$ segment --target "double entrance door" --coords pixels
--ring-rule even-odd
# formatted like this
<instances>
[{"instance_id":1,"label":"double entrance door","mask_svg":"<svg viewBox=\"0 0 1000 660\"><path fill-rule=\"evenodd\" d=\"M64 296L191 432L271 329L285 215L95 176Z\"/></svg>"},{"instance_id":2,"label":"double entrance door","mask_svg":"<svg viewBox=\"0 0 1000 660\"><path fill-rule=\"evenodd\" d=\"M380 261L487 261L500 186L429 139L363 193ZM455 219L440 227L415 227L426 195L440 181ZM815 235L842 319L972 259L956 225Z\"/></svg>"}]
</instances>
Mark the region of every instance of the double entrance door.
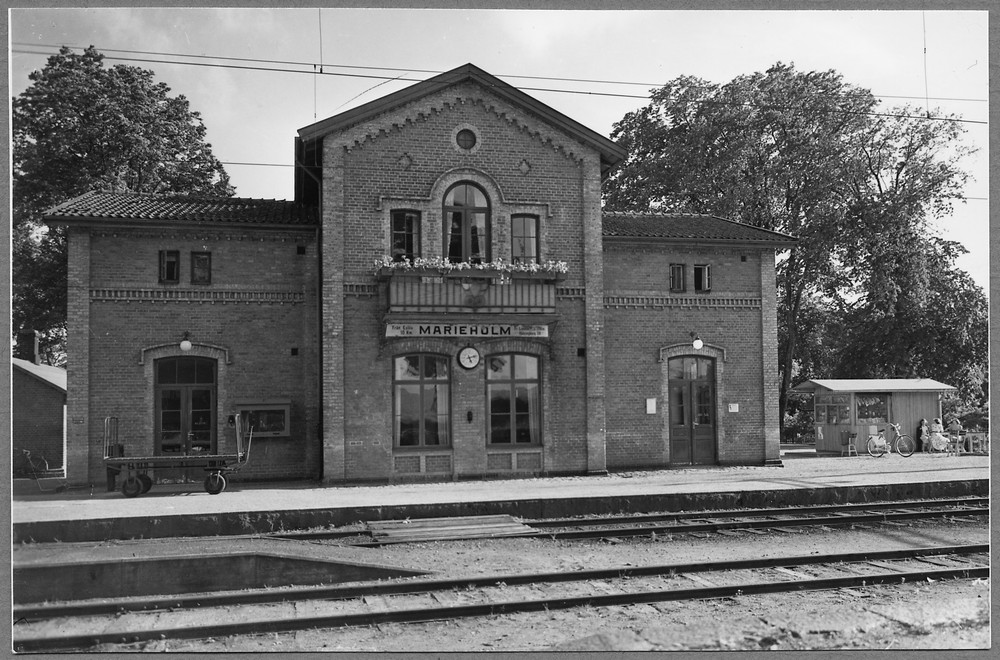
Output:
<instances>
[{"instance_id":1,"label":"double entrance door","mask_svg":"<svg viewBox=\"0 0 1000 660\"><path fill-rule=\"evenodd\" d=\"M211 358L179 357L159 359L156 364L154 454L165 456L201 455L217 453L216 440L216 362ZM159 470L157 477L171 479L198 480L205 477L203 473L187 475L185 470Z\"/></svg>"},{"instance_id":2,"label":"double entrance door","mask_svg":"<svg viewBox=\"0 0 1000 660\"><path fill-rule=\"evenodd\" d=\"M690 356L683 356L670 359L668 365L669 429L670 457L670 465L701 464L709 465L717 463L715 387L714 359Z\"/></svg>"}]
</instances>

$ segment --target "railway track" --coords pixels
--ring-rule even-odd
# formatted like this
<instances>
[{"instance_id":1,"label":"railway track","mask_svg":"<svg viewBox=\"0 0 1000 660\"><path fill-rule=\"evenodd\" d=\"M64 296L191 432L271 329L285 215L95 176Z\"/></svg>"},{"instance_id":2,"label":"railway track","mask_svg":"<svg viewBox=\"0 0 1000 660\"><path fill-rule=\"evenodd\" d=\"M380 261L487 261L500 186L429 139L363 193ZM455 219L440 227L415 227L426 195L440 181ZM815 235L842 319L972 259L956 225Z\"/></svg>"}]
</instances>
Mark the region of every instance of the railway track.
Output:
<instances>
[{"instance_id":1,"label":"railway track","mask_svg":"<svg viewBox=\"0 0 1000 660\"><path fill-rule=\"evenodd\" d=\"M524 520L518 525L497 523L502 516L483 516L481 525L459 525L452 518L427 521L391 521L399 524L382 527L384 522L370 523L367 530L346 531L328 530L271 534L272 538L307 541L338 540L354 546L375 547L398 543L438 541L505 536L534 537L565 540L576 539L617 538L714 533L789 531L811 527L861 526L883 524L905 524L912 521L989 515L989 498L972 498L923 501L900 501L837 505L643 514L535 520Z\"/></svg>"},{"instance_id":2,"label":"railway track","mask_svg":"<svg viewBox=\"0 0 1000 660\"><path fill-rule=\"evenodd\" d=\"M763 558L735 561L619 567L611 569L528 574L477 576L445 580L423 579L275 590L260 590L84 603L14 605L13 647L18 652L74 651L109 644L130 644L154 640L197 639L284 632L306 629L433 621L588 606L597 607L807 590L855 588L915 581L989 577L989 545L979 544L837 554Z\"/></svg>"}]
</instances>

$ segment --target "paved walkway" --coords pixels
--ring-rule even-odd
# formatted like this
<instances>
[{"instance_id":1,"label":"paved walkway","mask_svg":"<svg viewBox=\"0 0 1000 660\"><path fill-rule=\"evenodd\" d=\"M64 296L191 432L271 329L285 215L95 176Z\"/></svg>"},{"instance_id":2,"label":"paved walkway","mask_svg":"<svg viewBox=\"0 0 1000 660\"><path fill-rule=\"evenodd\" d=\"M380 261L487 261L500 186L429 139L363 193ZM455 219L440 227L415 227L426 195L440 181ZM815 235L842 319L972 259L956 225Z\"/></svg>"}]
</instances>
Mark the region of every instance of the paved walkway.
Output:
<instances>
[{"instance_id":1,"label":"paved walkway","mask_svg":"<svg viewBox=\"0 0 1000 660\"><path fill-rule=\"evenodd\" d=\"M789 490L896 484L983 480L990 477L990 457L978 455L955 456L915 454L907 459L894 454L878 459L868 457L816 457L814 453L783 452L784 467L717 467L631 472L606 475L367 486L322 486L312 482L256 484L233 483L220 495L209 495L196 484L178 485L155 485L149 493L130 499L103 489L72 489L61 493L43 492L15 496L12 506L12 523L48 522L205 515L298 510L327 510L457 503L571 499L582 498Z\"/></svg>"}]
</instances>

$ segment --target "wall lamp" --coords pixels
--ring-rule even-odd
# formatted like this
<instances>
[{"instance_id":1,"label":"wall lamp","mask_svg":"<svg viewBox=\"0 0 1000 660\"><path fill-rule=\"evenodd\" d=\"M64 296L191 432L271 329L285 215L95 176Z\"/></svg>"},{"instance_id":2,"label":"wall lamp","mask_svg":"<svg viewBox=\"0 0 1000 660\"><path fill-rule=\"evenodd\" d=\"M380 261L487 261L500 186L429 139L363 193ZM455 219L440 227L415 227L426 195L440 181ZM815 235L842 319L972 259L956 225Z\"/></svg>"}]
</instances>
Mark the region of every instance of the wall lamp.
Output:
<instances>
[{"instance_id":1,"label":"wall lamp","mask_svg":"<svg viewBox=\"0 0 1000 660\"><path fill-rule=\"evenodd\" d=\"M186 352L190 351L192 348L192 343L189 338L189 332L184 332L183 338L180 342L179 347L181 351Z\"/></svg>"},{"instance_id":2,"label":"wall lamp","mask_svg":"<svg viewBox=\"0 0 1000 660\"><path fill-rule=\"evenodd\" d=\"M704 347L704 343L700 336L691 331L690 336L692 339L692 347L696 350L700 350Z\"/></svg>"}]
</instances>

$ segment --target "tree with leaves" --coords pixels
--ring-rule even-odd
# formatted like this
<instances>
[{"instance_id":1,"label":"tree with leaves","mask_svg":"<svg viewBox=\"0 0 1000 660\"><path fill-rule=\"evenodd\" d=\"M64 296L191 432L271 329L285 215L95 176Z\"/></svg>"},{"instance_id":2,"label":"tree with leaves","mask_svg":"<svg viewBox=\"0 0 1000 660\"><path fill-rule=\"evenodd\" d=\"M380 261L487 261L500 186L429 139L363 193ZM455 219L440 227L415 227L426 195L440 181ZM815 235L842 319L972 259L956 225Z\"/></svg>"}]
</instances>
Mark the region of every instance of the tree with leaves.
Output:
<instances>
[{"instance_id":1,"label":"tree with leaves","mask_svg":"<svg viewBox=\"0 0 1000 660\"><path fill-rule=\"evenodd\" d=\"M870 91L848 84L837 72L803 72L780 62L765 72L741 76L723 85L683 76L652 92L650 105L624 116L611 135L629 150L625 162L613 173L604 197L608 210L693 212L711 214L796 236L800 242L777 263L781 419L785 411L786 395L800 366L812 360L843 356L802 344L817 337L812 328L833 327L821 317L863 301L864 309L901 318L926 312L928 279L933 272L953 273L953 268L932 257L929 219L946 216L967 177L957 164L964 153L958 143L962 130L957 122L911 119L908 111L883 112ZM869 356L889 369L890 355Z\"/></svg>"},{"instance_id":2,"label":"tree with leaves","mask_svg":"<svg viewBox=\"0 0 1000 660\"><path fill-rule=\"evenodd\" d=\"M235 192L222 165L213 154L199 112L192 111L184 95L171 96L169 86L155 81L153 71L126 65L104 66L103 55L90 46L81 55L64 46L43 68L30 74L31 86L12 100L12 200L13 204L12 231L12 330L34 329L40 332L40 350L50 364L63 362L66 315L66 238L62 228L46 228L40 220L45 209L92 190L127 192L230 196Z\"/></svg>"}]
</instances>

